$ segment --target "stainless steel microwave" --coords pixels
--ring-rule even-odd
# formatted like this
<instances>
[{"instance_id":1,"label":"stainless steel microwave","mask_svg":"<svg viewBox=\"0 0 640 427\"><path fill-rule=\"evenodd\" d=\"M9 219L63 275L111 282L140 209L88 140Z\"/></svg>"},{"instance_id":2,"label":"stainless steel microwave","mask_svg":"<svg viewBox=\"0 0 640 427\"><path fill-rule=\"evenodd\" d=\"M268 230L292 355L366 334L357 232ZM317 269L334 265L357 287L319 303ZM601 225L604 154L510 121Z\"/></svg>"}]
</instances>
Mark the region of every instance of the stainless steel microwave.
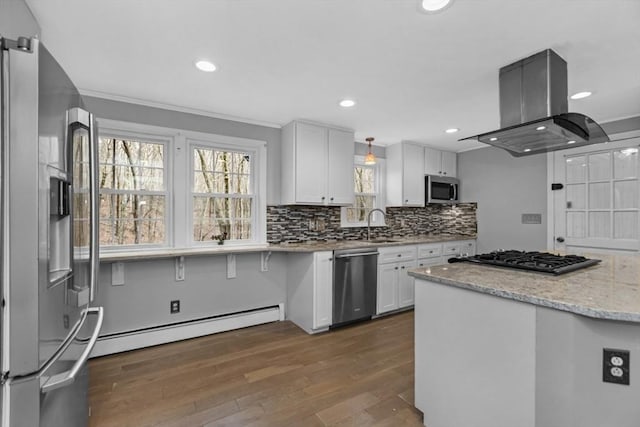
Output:
<instances>
[{"instance_id":1,"label":"stainless steel microwave","mask_svg":"<svg viewBox=\"0 0 640 427\"><path fill-rule=\"evenodd\" d=\"M459 203L459 186L460 182L457 178L439 176L437 175L425 175L425 203Z\"/></svg>"}]
</instances>

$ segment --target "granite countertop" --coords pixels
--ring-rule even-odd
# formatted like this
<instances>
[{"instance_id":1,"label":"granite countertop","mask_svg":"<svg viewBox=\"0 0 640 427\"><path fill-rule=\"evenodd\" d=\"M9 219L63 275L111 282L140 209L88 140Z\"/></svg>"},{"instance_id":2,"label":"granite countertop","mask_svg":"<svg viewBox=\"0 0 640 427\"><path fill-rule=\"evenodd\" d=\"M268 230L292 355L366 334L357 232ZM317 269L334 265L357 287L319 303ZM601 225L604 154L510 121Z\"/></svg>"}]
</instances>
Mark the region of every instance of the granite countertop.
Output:
<instances>
[{"instance_id":1,"label":"granite countertop","mask_svg":"<svg viewBox=\"0 0 640 427\"><path fill-rule=\"evenodd\" d=\"M463 240L476 239L476 236L462 235L415 235L408 237L394 237L390 238L386 241L380 241L376 242L376 238L371 241L363 240L317 241L302 243L287 243L273 244L269 245L269 250L287 252L304 252L327 251L346 249L353 249L367 247L373 247L377 248L382 247L438 243Z\"/></svg>"},{"instance_id":2,"label":"granite countertop","mask_svg":"<svg viewBox=\"0 0 640 427\"><path fill-rule=\"evenodd\" d=\"M523 302L570 312L594 318L636 322L640 322L640 256L628 255L616 255L588 254L584 256L603 260L600 264L558 276L463 262L410 270L409 274L417 278Z\"/></svg>"},{"instance_id":3,"label":"granite countertop","mask_svg":"<svg viewBox=\"0 0 640 427\"><path fill-rule=\"evenodd\" d=\"M169 258L180 256L197 256L218 255L263 252L293 252L310 253L318 251L328 251L369 247L382 247L444 242L462 240L475 239L475 236L461 235L418 235L405 238L389 238L393 241L380 242L361 240L324 241L314 241L302 243L260 244L239 246L225 245L197 248L172 249L144 250L139 250L127 252L100 252L100 259L106 262Z\"/></svg>"}]
</instances>

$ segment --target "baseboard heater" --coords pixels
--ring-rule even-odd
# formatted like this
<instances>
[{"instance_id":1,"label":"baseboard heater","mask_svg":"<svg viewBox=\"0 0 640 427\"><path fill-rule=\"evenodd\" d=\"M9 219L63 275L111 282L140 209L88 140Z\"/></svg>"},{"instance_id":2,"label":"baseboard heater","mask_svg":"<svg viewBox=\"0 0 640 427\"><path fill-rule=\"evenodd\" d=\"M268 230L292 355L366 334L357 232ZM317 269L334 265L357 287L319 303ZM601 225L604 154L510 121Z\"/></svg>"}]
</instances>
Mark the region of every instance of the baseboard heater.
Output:
<instances>
[{"instance_id":1,"label":"baseboard heater","mask_svg":"<svg viewBox=\"0 0 640 427\"><path fill-rule=\"evenodd\" d=\"M189 321L103 336L99 337L90 357L95 357L168 343L251 326L277 321L284 320L284 304L267 307Z\"/></svg>"}]
</instances>

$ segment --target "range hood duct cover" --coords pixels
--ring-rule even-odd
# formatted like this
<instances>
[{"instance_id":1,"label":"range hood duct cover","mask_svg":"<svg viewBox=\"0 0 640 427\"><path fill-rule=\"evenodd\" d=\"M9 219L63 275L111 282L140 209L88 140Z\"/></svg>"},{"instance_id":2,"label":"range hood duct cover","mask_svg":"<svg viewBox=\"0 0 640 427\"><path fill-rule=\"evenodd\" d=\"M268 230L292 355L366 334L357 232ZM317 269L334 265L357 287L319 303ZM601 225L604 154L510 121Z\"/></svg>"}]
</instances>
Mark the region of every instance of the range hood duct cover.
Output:
<instances>
[{"instance_id":1,"label":"range hood duct cover","mask_svg":"<svg viewBox=\"0 0 640 427\"><path fill-rule=\"evenodd\" d=\"M467 138L505 149L513 156L517 157L600 143L609 141L608 136L596 122L587 116L577 113L568 113L567 63L550 48L534 55L501 68L499 72L500 107L501 129Z\"/></svg>"}]
</instances>

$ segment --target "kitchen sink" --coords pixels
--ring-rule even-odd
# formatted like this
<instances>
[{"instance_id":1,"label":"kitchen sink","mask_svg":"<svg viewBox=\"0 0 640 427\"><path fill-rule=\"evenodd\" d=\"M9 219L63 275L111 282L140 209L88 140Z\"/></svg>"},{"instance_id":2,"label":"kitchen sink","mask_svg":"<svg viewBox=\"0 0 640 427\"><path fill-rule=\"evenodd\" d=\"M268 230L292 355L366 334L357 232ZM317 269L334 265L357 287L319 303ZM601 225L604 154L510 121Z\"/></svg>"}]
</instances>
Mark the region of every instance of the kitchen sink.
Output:
<instances>
[{"instance_id":1,"label":"kitchen sink","mask_svg":"<svg viewBox=\"0 0 640 427\"><path fill-rule=\"evenodd\" d=\"M398 242L401 240L389 238L378 238L376 239L372 239L367 241L367 242L374 243L389 243Z\"/></svg>"}]
</instances>

